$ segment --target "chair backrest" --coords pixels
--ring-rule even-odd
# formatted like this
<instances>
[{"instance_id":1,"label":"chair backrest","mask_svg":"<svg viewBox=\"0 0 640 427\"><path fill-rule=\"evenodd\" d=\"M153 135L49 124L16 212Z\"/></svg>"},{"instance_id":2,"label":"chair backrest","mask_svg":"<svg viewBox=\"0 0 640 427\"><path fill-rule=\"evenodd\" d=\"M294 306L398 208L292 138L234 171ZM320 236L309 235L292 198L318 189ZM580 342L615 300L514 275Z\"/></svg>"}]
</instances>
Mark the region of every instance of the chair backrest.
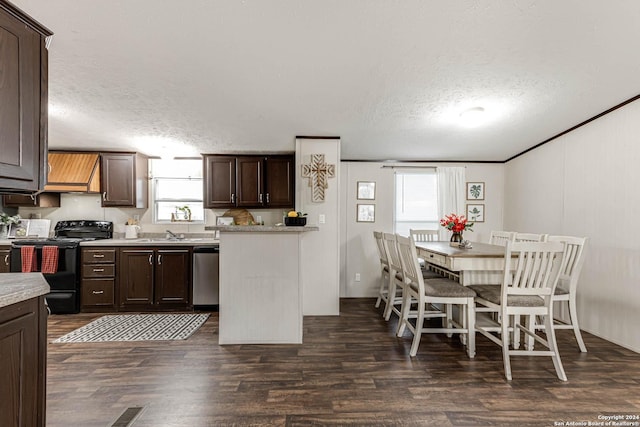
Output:
<instances>
[{"instance_id":1,"label":"chair backrest","mask_svg":"<svg viewBox=\"0 0 640 427\"><path fill-rule=\"evenodd\" d=\"M588 237L556 236L548 236L547 242L560 242L565 243L564 256L567 260L566 264L563 270L560 271L559 283L573 294L576 290L578 280L584 263L585 255L585 248L588 241Z\"/></svg>"},{"instance_id":2,"label":"chair backrest","mask_svg":"<svg viewBox=\"0 0 640 427\"><path fill-rule=\"evenodd\" d=\"M388 258L386 250L384 246L383 237L383 233L378 231L374 231L373 233L376 243L380 261L382 267L388 267Z\"/></svg>"},{"instance_id":3,"label":"chair backrest","mask_svg":"<svg viewBox=\"0 0 640 427\"><path fill-rule=\"evenodd\" d=\"M557 242L507 242L505 249L505 260L512 260L516 265L511 265L506 261L505 266L502 290L502 301L507 301L507 295L537 295L544 298L546 307L551 304L551 299L558 281L560 272L564 270L567 261L564 256L564 243Z\"/></svg>"},{"instance_id":4,"label":"chair backrest","mask_svg":"<svg viewBox=\"0 0 640 427\"><path fill-rule=\"evenodd\" d=\"M390 233L383 233L383 243L385 247L388 259L388 263L390 271L391 277L393 278L395 274L402 274L402 267L397 247L396 238L396 234Z\"/></svg>"},{"instance_id":5,"label":"chair backrest","mask_svg":"<svg viewBox=\"0 0 640 427\"><path fill-rule=\"evenodd\" d=\"M515 237L515 233L507 231L500 231L492 230L490 236L489 243L496 245L505 246L508 241L512 241L513 243Z\"/></svg>"},{"instance_id":6,"label":"chair backrest","mask_svg":"<svg viewBox=\"0 0 640 427\"><path fill-rule=\"evenodd\" d=\"M411 283L418 291L420 295L424 295L424 283L414 242L411 237L406 237L398 235L397 238L397 246L400 257L403 274L404 279L406 283Z\"/></svg>"},{"instance_id":7,"label":"chair backrest","mask_svg":"<svg viewBox=\"0 0 640 427\"><path fill-rule=\"evenodd\" d=\"M547 239L548 235L546 234L524 233L520 233L516 232L514 237L514 241L517 242L545 242Z\"/></svg>"},{"instance_id":8,"label":"chair backrest","mask_svg":"<svg viewBox=\"0 0 640 427\"><path fill-rule=\"evenodd\" d=\"M424 229L410 229L410 236L414 242L421 242L438 241L439 239L438 230Z\"/></svg>"}]
</instances>

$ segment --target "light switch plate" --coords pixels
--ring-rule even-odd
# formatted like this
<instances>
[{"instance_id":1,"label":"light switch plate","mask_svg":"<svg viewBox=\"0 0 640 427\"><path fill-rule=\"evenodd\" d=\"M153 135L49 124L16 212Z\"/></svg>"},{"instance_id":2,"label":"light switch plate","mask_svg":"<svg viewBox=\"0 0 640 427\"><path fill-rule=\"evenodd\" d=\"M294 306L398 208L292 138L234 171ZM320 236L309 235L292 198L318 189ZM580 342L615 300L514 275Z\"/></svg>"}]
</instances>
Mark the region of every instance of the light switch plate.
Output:
<instances>
[{"instance_id":1,"label":"light switch plate","mask_svg":"<svg viewBox=\"0 0 640 427\"><path fill-rule=\"evenodd\" d=\"M325 214L319 214L319 223L321 224L325 224L326 220Z\"/></svg>"}]
</instances>

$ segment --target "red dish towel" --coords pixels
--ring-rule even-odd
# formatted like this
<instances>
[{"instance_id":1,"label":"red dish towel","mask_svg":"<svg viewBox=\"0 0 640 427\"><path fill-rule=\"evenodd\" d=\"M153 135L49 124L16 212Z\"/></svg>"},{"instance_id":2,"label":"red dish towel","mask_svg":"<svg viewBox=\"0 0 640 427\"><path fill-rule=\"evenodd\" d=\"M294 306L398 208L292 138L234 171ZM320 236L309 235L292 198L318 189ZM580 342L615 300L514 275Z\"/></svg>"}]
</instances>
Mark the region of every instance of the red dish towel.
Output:
<instances>
[{"instance_id":1,"label":"red dish towel","mask_svg":"<svg viewBox=\"0 0 640 427\"><path fill-rule=\"evenodd\" d=\"M43 273L52 274L57 272L58 264L58 246L42 246L42 255L41 272Z\"/></svg>"},{"instance_id":2,"label":"red dish towel","mask_svg":"<svg viewBox=\"0 0 640 427\"><path fill-rule=\"evenodd\" d=\"M37 263L35 250L35 246L21 246L21 256L22 272L33 272L37 271Z\"/></svg>"}]
</instances>

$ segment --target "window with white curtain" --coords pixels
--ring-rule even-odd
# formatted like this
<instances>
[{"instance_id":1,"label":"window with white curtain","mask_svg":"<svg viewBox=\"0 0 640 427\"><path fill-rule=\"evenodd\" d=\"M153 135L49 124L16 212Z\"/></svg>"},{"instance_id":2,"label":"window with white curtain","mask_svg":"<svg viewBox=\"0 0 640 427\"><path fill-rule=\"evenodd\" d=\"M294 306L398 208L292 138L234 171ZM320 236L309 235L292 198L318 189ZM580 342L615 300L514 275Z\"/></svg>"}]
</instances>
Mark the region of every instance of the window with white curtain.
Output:
<instances>
[{"instance_id":1,"label":"window with white curtain","mask_svg":"<svg viewBox=\"0 0 640 427\"><path fill-rule=\"evenodd\" d=\"M409 229L438 229L439 225L438 211L437 206L438 195L437 177L435 169L423 169L425 170L399 171L395 171L395 201L394 224L394 231L399 234L409 236Z\"/></svg>"},{"instance_id":2,"label":"window with white curtain","mask_svg":"<svg viewBox=\"0 0 640 427\"><path fill-rule=\"evenodd\" d=\"M174 159L170 160L156 159L150 159L150 172L152 180L153 223L171 223L171 213L180 214L179 207L188 206L191 212L191 219L193 223L204 223L202 159Z\"/></svg>"}]
</instances>

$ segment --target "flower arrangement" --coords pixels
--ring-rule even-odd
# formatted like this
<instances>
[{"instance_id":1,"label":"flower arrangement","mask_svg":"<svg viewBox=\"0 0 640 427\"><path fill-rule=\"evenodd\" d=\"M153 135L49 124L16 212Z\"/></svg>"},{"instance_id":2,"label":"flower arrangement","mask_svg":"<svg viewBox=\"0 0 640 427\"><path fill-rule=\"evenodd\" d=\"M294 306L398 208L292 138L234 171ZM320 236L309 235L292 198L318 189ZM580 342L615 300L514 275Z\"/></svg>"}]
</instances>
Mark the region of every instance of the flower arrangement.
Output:
<instances>
[{"instance_id":1,"label":"flower arrangement","mask_svg":"<svg viewBox=\"0 0 640 427\"><path fill-rule=\"evenodd\" d=\"M12 216L9 215L4 212L0 212L0 224L5 225L14 224L19 224L21 219L20 215L16 215Z\"/></svg>"},{"instance_id":2,"label":"flower arrangement","mask_svg":"<svg viewBox=\"0 0 640 427\"><path fill-rule=\"evenodd\" d=\"M474 224L473 222L468 222L468 219L463 215L450 214L446 216L440 220L440 225L456 233L460 233L465 230L473 231L472 228Z\"/></svg>"}]
</instances>

